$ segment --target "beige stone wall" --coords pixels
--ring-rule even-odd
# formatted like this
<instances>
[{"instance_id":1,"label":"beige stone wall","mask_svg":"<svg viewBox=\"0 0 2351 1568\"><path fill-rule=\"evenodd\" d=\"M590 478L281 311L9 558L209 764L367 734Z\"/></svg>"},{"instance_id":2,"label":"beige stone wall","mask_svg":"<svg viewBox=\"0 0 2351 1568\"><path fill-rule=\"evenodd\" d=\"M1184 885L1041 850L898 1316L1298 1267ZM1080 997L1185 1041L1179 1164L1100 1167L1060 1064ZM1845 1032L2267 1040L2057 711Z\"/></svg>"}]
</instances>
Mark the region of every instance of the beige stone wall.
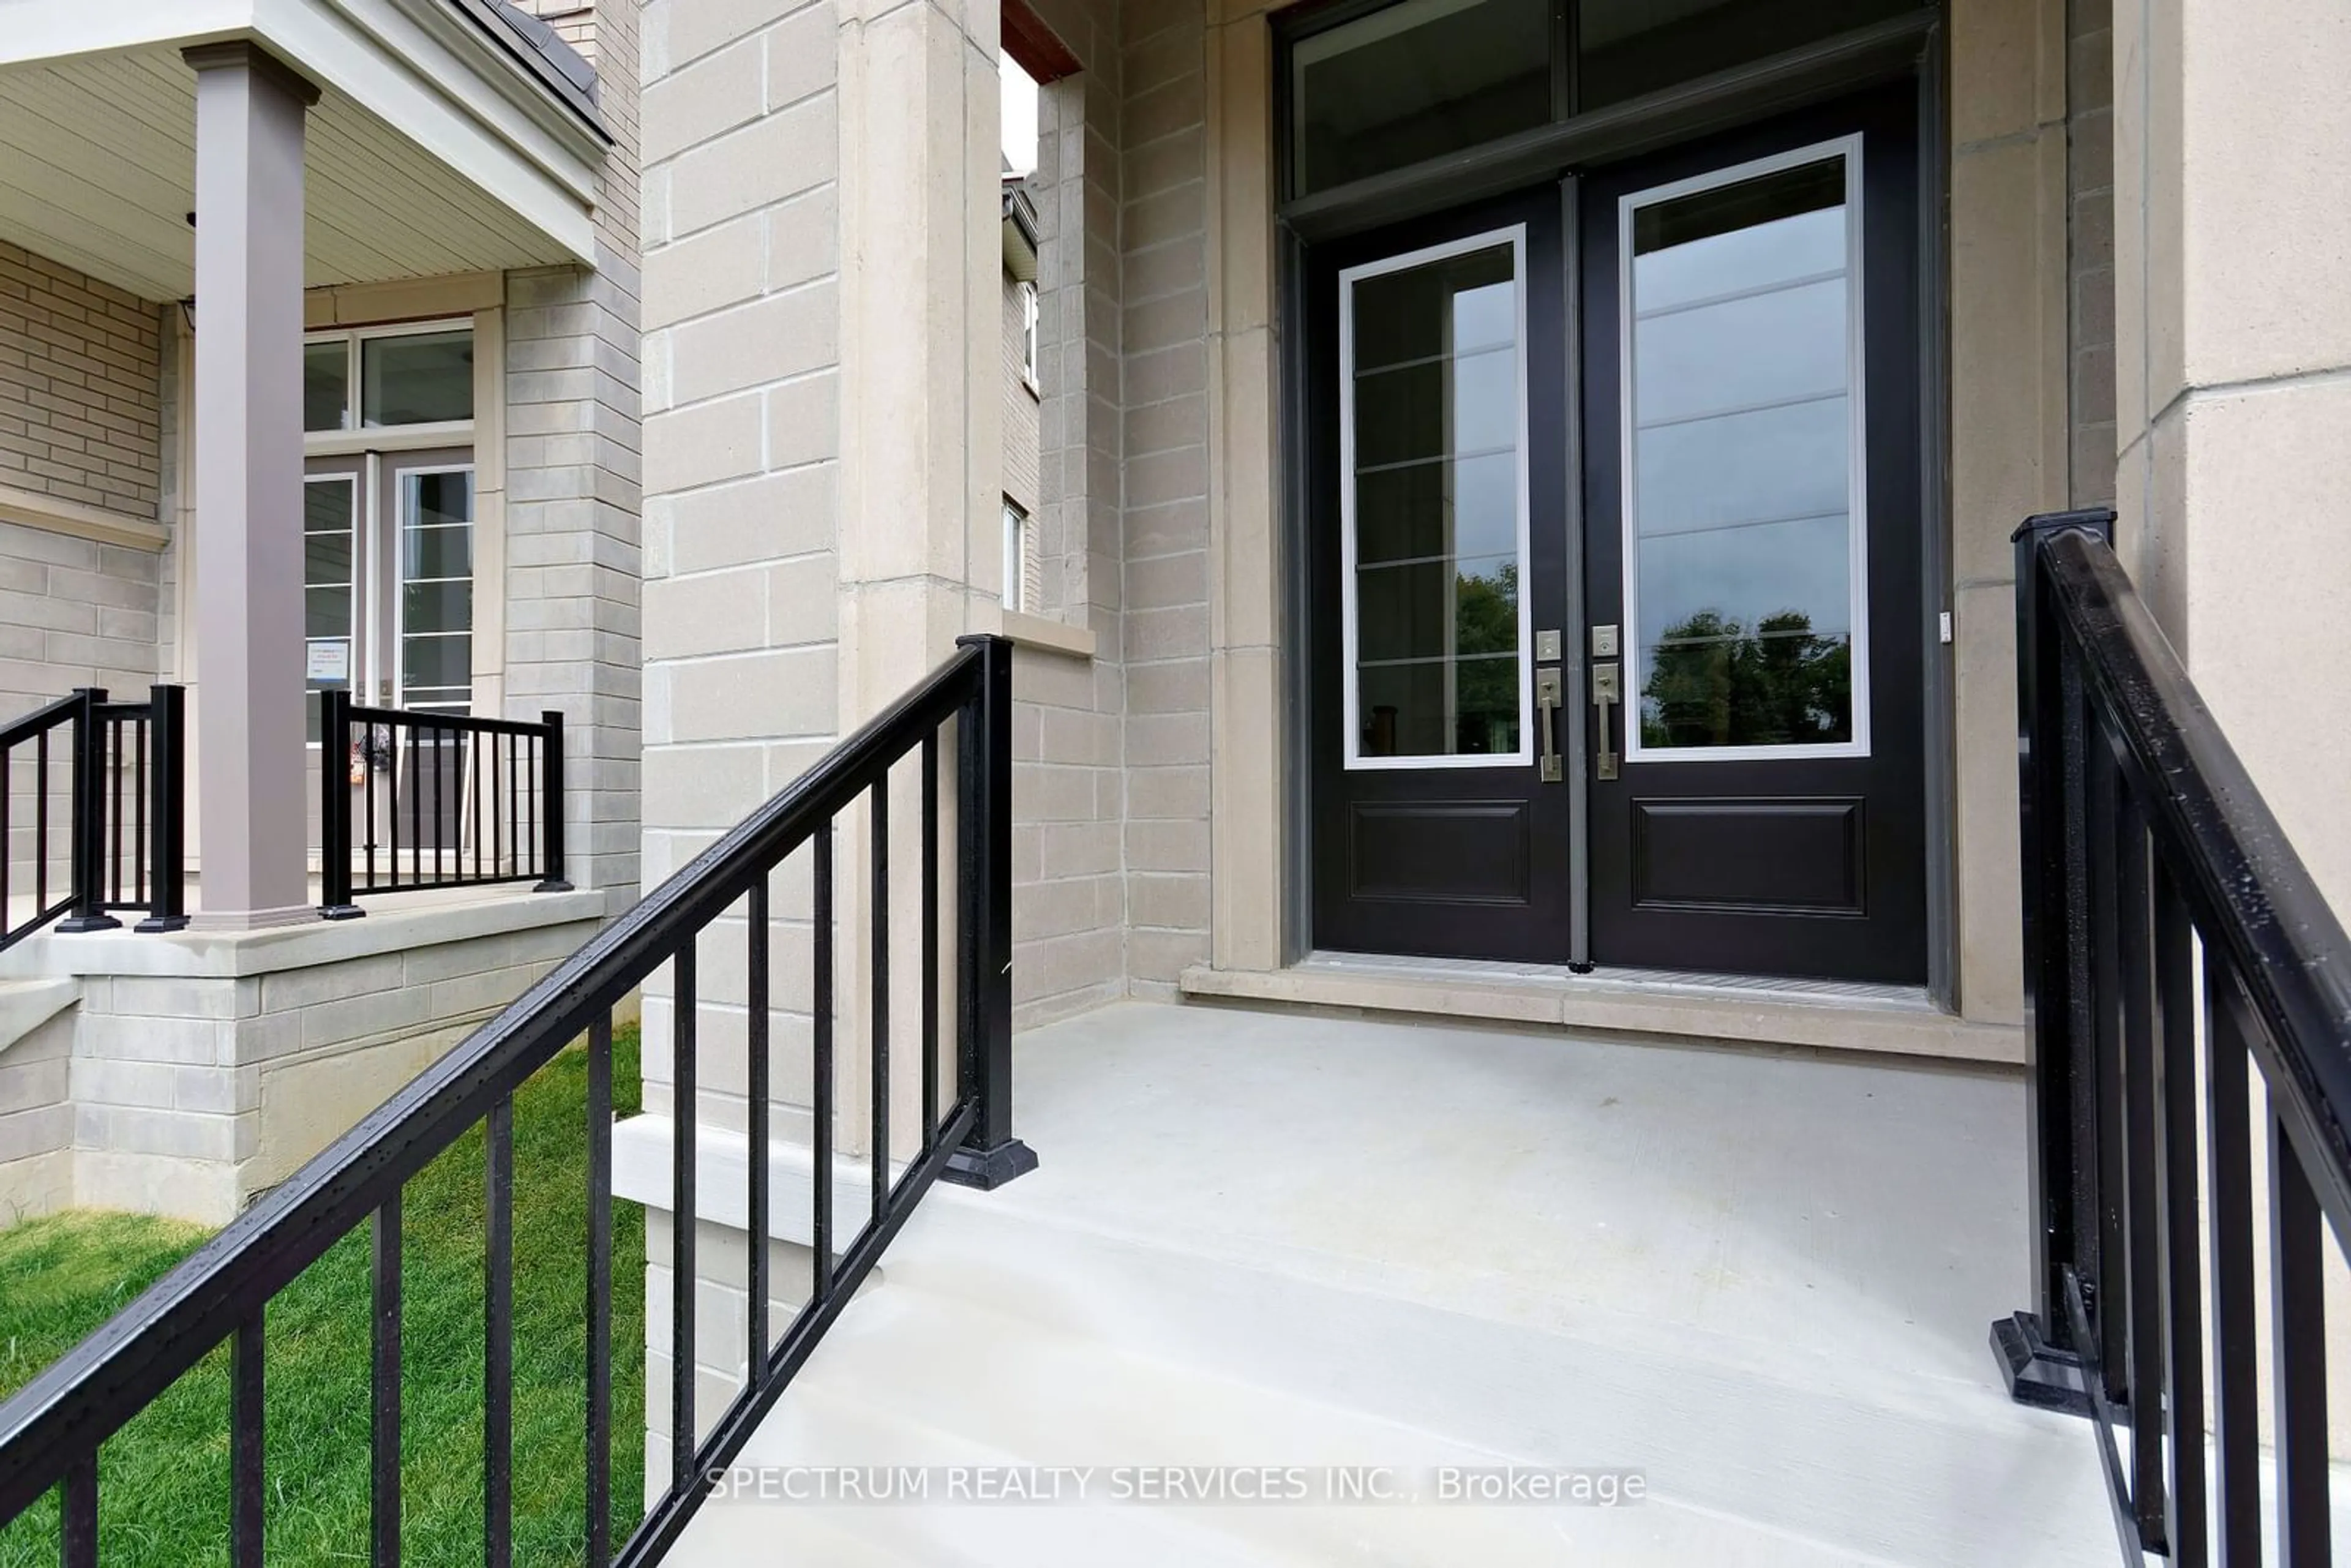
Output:
<instances>
[{"instance_id":1,"label":"beige stone wall","mask_svg":"<svg viewBox=\"0 0 2351 1568\"><path fill-rule=\"evenodd\" d=\"M1956 846L1959 1007L1970 1020L2006 1024L2022 1020L2022 969L2015 749L2013 556L2009 536L2025 516L2066 507L2071 495L2072 318L2067 298L2074 265L2068 224L2073 182L2068 111L2069 45L2065 0L1955 0L1949 15L1950 554L1954 622Z\"/></svg>"},{"instance_id":2,"label":"beige stone wall","mask_svg":"<svg viewBox=\"0 0 2351 1568\"><path fill-rule=\"evenodd\" d=\"M2071 501L2074 507L2110 505L2115 497L2116 449L2115 361L2116 330L2113 0L2069 0L2068 173L2071 271L2070 332L2073 423Z\"/></svg>"},{"instance_id":3,"label":"beige stone wall","mask_svg":"<svg viewBox=\"0 0 2351 1568\"><path fill-rule=\"evenodd\" d=\"M567 871L576 883L610 890L615 910L632 898L639 883L642 724L641 583L645 574L642 533L640 147L638 0L557 6L543 0L534 8L568 36L583 31L598 70L597 108L615 140L597 179L595 267L538 269L508 275L503 320L507 372L503 435L485 428L481 440L502 441L505 638L502 700L509 716L535 717L544 709L562 710L567 723Z\"/></svg>"},{"instance_id":4,"label":"beige stone wall","mask_svg":"<svg viewBox=\"0 0 2351 1568\"><path fill-rule=\"evenodd\" d=\"M1028 183L1040 214L1040 405L1039 614L1084 630L1094 640L1092 658L1024 648L1015 656L1015 1024L1024 1028L1115 999L1126 993L1127 902L1123 747L1126 675L1122 644L1123 563L1121 218L1122 61L1116 7L1098 0L1042 5L1040 13L1084 68L1040 90L1039 169Z\"/></svg>"}]
</instances>

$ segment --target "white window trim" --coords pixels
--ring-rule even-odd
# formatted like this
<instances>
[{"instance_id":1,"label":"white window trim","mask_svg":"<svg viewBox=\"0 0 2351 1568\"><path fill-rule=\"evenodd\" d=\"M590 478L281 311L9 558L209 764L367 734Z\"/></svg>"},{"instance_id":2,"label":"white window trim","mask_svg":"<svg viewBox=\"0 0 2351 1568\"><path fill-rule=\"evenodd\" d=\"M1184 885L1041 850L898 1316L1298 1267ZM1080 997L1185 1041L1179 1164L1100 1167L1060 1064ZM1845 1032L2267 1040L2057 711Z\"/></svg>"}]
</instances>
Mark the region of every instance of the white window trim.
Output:
<instances>
[{"instance_id":1,"label":"white window trim","mask_svg":"<svg viewBox=\"0 0 2351 1568\"><path fill-rule=\"evenodd\" d=\"M1034 281L1021 281L1019 285L1023 323L1023 354L1022 379L1024 386L1033 395L1041 398L1040 373L1040 287Z\"/></svg>"},{"instance_id":2,"label":"white window trim","mask_svg":"<svg viewBox=\"0 0 2351 1568\"><path fill-rule=\"evenodd\" d=\"M1000 587L1000 604L1004 611L1018 613L1030 613L1034 608L1028 603L1027 570L1031 548L1029 514L1009 497L1002 497L1000 513L1003 524L1002 569L1004 580Z\"/></svg>"},{"instance_id":3,"label":"white window trim","mask_svg":"<svg viewBox=\"0 0 2351 1568\"><path fill-rule=\"evenodd\" d=\"M1343 269L1339 276L1339 329L1342 645L1345 769L1368 770L1494 768L1530 766L1533 763L1531 532L1527 229L1522 223ZM1507 241L1512 247L1518 423L1516 492L1516 535L1519 590L1520 746L1516 752L1380 757L1363 756L1360 716L1354 434L1354 356L1352 293L1359 281L1491 247Z\"/></svg>"},{"instance_id":4,"label":"white window trim","mask_svg":"<svg viewBox=\"0 0 2351 1568\"><path fill-rule=\"evenodd\" d=\"M1866 757L1871 753L1867 549L1868 537L1863 183L1864 137L1855 133L1635 193L1619 199L1618 281L1622 592L1627 671L1623 715L1625 764L1735 762ZM1855 734L1848 742L1745 747L1646 747L1639 737L1644 656L1637 590L1638 524L1633 342L1635 314L1633 236L1635 214L1643 207L1831 159L1844 158L1847 222L1848 340L1847 343L1849 584L1852 614L1851 692Z\"/></svg>"},{"instance_id":5,"label":"white window trim","mask_svg":"<svg viewBox=\"0 0 2351 1568\"><path fill-rule=\"evenodd\" d=\"M405 598L406 580L399 560L407 526L402 513L405 483L409 478L462 473L474 481L472 491L473 516L468 523L471 601L465 635L469 643L468 713L474 712L479 686L473 669L472 649L477 639L479 601L482 597L478 559L479 520L479 488L476 464L444 462L403 465L395 462L391 466L390 481L393 515L383 534L395 559L385 564L392 607L390 634L385 653L392 665L387 673L393 696L392 706L407 709L409 695L404 678ZM455 635L447 632L419 635ZM444 712L438 707L425 712Z\"/></svg>"},{"instance_id":6,"label":"white window trim","mask_svg":"<svg viewBox=\"0 0 2351 1568\"><path fill-rule=\"evenodd\" d=\"M343 455L471 444L480 415L480 377L475 378L475 417L468 420L369 427L360 423L336 431L306 432L304 439L306 455ZM304 346L340 342L346 347L347 419L361 418L361 345L367 341L410 336L435 335L465 331L474 335L476 356L481 352L482 338L475 314L385 325L307 331Z\"/></svg>"}]
</instances>

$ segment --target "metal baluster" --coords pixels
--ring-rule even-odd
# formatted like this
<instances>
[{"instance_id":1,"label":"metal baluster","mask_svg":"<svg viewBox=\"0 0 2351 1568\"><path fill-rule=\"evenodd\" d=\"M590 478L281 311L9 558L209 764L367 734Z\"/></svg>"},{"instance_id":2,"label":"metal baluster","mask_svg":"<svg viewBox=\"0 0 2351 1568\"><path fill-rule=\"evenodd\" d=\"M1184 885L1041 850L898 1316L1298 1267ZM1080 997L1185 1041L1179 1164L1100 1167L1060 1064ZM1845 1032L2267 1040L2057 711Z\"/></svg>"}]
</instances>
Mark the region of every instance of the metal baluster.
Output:
<instances>
[{"instance_id":1,"label":"metal baluster","mask_svg":"<svg viewBox=\"0 0 2351 1568\"><path fill-rule=\"evenodd\" d=\"M588 1042L587 1126L589 1204L586 1322L587 1411L586 1417L587 1568L607 1568L611 1553L611 1023L608 1013L590 1025Z\"/></svg>"},{"instance_id":2,"label":"metal baluster","mask_svg":"<svg viewBox=\"0 0 2351 1568\"><path fill-rule=\"evenodd\" d=\"M465 744L468 800L470 803L470 841L473 861L473 882L483 881L481 828L482 824L481 783L481 734L475 733L470 737Z\"/></svg>"},{"instance_id":3,"label":"metal baluster","mask_svg":"<svg viewBox=\"0 0 2351 1568\"><path fill-rule=\"evenodd\" d=\"M812 1063L812 1218L811 1304L819 1304L830 1294L832 1278L833 1159L835 1098L834 1069L832 822L829 818L812 832L810 841L813 861Z\"/></svg>"},{"instance_id":4,"label":"metal baluster","mask_svg":"<svg viewBox=\"0 0 2351 1568\"><path fill-rule=\"evenodd\" d=\"M2199 1289L2197 1049L2190 924L2176 885L2158 863L2154 888L2154 961L2161 1051L2158 1166L2162 1181L2159 1270L2164 1282L2165 1406L2170 1462L2167 1531L2175 1568L2203 1568L2208 1560L2203 1345Z\"/></svg>"},{"instance_id":5,"label":"metal baluster","mask_svg":"<svg viewBox=\"0 0 2351 1568\"><path fill-rule=\"evenodd\" d=\"M365 737L360 744L365 841L366 883L370 890L373 890L376 870L376 826L378 820L376 796L376 768L373 757L373 726L366 727ZM343 745L348 748L349 737L347 733L343 737Z\"/></svg>"},{"instance_id":6,"label":"metal baluster","mask_svg":"<svg viewBox=\"0 0 2351 1568\"><path fill-rule=\"evenodd\" d=\"M149 842L148 820L149 806L147 783L151 777L149 760L150 720L134 721L135 761L131 786L133 816L132 850L133 862L132 902L144 904L152 902L149 884L150 868L147 852Z\"/></svg>"},{"instance_id":7,"label":"metal baluster","mask_svg":"<svg viewBox=\"0 0 2351 1568\"><path fill-rule=\"evenodd\" d=\"M251 1315L239 1323L232 1334L230 1364L231 1485L231 1561L235 1568L262 1568L264 1559L265 1435L265 1308L257 1305Z\"/></svg>"},{"instance_id":8,"label":"metal baluster","mask_svg":"<svg viewBox=\"0 0 2351 1568\"><path fill-rule=\"evenodd\" d=\"M2090 956L2089 1005L2095 1100L2094 1156L2095 1161L2095 1251L2084 1277L2094 1284L2090 1327L2099 1342L2094 1350L2108 1400L2120 1406L2131 1398L2127 1306L2128 1296L2126 1208L2128 1189L2123 1121L2123 1055L2119 873L2115 836L2119 795L2117 770L2102 726L2094 716L2088 738L2086 808L2088 883L2086 906Z\"/></svg>"},{"instance_id":9,"label":"metal baluster","mask_svg":"<svg viewBox=\"0 0 2351 1568\"><path fill-rule=\"evenodd\" d=\"M371 1558L374 1568L398 1568L402 1556L402 1471L401 1468L402 1281L402 1197L397 1191L377 1210L373 1219L371 1397Z\"/></svg>"},{"instance_id":10,"label":"metal baluster","mask_svg":"<svg viewBox=\"0 0 2351 1568\"><path fill-rule=\"evenodd\" d=\"M871 1031L871 1217L877 1226L886 1210L888 1196L890 1049L889 986L888 775L886 770L869 790L872 1017Z\"/></svg>"},{"instance_id":11,"label":"metal baluster","mask_svg":"<svg viewBox=\"0 0 2351 1568\"><path fill-rule=\"evenodd\" d=\"M691 1481L695 1446L695 1360L696 1071L695 1033L696 1005L695 938L690 935L674 956L673 1039L674 1212L672 1390L673 1486L683 1490Z\"/></svg>"},{"instance_id":12,"label":"metal baluster","mask_svg":"<svg viewBox=\"0 0 2351 1568\"><path fill-rule=\"evenodd\" d=\"M750 1386L757 1388L768 1382L769 1365L768 1350L769 1278L769 972L768 876L763 872L751 883L747 902L747 1030L748 1121L747 1145L748 1360Z\"/></svg>"},{"instance_id":13,"label":"metal baluster","mask_svg":"<svg viewBox=\"0 0 2351 1568\"><path fill-rule=\"evenodd\" d=\"M61 1526L60 1556L63 1568L96 1568L99 1562L97 1454L94 1450L74 1462L65 1474L61 1504Z\"/></svg>"},{"instance_id":14,"label":"metal baluster","mask_svg":"<svg viewBox=\"0 0 2351 1568\"><path fill-rule=\"evenodd\" d=\"M2156 1043L2150 849L2144 818L2126 785L2117 790L2115 855L2120 1026L2118 1051L2123 1096L2126 1298L2120 1303L2126 1331L2132 1437L2132 1501L2142 1547L2163 1553L2166 1525L2161 1278L2158 1270L2159 1179L2157 1159ZM2102 1302L2102 1316L2118 1303Z\"/></svg>"},{"instance_id":15,"label":"metal baluster","mask_svg":"<svg viewBox=\"0 0 2351 1568\"><path fill-rule=\"evenodd\" d=\"M423 801L425 790L425 767L423 749L423 729L412 719L408 721L408 752L412 772L409 781L410 814L410 887L423 886L422 846L423 829Z\"/></svg>"},{"instance_id":16,"label":"metal baluster","mask_svg":"<svg viewBox=\"0 0 2351 1568\"><path fill-rule=\"evenodd\" d=\"M2262 1562L2250 1117L2247 1049L2232 1003L2233 979L2222 959L2207 948L2205 1003L2209 1063L2209 1213L2212 1330L2213 1412L2219 1563L2222 1568L2254 1568Z\"/></svg>"},{"instance_id":17,"label":"metal baluster","mask_svg":"<svg viewBox=\"0 0 2351 1568\"><path fill-rule=\"evenodd\" d=\"M918 972L921 989L921 1151L927 1155L935 1145L938 1131L938 996L940 977L938 964L938 745L936 728L925 734L921 748L921 791L920 907L921 953Z\"/></svg>"},{"instance_id":18,"label":"metal baluster","mask_svg":"<svg viewBox=\"0 0 2351 1568\"><path fill-rule=\"evenodd\" d=\"M513 1239L512 1207L514 1175L512 1097L501 1096L487 1114L486 1188L484 1440L485 1568L507 1568L512 1556Z\"/></svg>"},{"instance_id":19,"label":"metal baluster","mask_svg":"<svg viewBox=\"0 0 2351 1568\"><path fill-rule=\"evenodd\" d=\"M2272 1238L2274 1439L2278 1474L2278 1561L2296 1568L2325 1568L2331 1560L2323 1214L2301 1158L2274 1109L2278 1097L2273 1092L2270 1128L2270 1206Z\"/></svg>"},{"instance_id":20,"label":"metal baluster","mask_svg":"<svg viewBox=\"0 0 2351 1568\"><path fill-rule=\"evenodd\" d=\"M48 731L43 730L36 737L36 840L35 870L36 890L35 920L45 917L49 907L47 894L49 851L48 813Z\"/></svg>"},{"instance_id":21,"label":"metal baluster","mask_svg":"<svg viewBox=\"0 0 2351 1568\"><path fill-rule=\"evenodd\" d=\"M384 727L387 742L389 768L386 784L388 835L386 845L387 888L396 890L400 885L401 798L400 771L401 744L399 728L388 723Z\"/></svg>"},{"instance_id":22,"label":"metal baluster","mask_svg":"<svg viewBox=\"0 0 2351 1568\"><path fill-rule=\"evenodd\" d=\"M0 926L5 926L7 936L14 936L16 929L10 911L10 903L14 852L12 813L15 757L5 751L0 751Z\"/></svg>"}]
</instances>

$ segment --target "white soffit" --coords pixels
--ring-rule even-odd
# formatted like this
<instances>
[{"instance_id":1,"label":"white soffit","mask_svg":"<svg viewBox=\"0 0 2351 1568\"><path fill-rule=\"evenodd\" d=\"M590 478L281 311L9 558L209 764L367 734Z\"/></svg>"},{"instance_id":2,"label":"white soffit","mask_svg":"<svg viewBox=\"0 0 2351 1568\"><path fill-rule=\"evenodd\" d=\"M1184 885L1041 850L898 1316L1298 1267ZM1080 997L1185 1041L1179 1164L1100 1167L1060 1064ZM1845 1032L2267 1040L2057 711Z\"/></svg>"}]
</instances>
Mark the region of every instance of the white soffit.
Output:
<instances>
[{"instance_id":1,"label":"white soffit","mask_svg":"<svg viewBox=\"0 0 2351 1568\"><path fill-rule=\"evenodd\" d=\"M0 0L0 237L151 299L181 298L193 293L193 73L179 57L183 46L220 34L205 23L246 17L244 28L323 85L308 129L306 281L313 287L593 259L593 183L604 147L594 131L542 92L484 47L479 72L403 12L425 0L151 0L92 5L86 0Z\"/></svg>"}]
</instances>

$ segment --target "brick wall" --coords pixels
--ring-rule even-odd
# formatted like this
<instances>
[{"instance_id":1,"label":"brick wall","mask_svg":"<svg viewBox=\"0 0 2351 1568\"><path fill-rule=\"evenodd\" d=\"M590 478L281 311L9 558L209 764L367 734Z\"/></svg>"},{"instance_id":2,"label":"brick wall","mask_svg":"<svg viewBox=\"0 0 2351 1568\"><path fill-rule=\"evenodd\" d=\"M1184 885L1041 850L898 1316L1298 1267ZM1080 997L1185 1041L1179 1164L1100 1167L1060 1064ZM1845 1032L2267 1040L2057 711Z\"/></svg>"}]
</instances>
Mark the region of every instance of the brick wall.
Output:
<instances>
[{"instance_id":1,"label":"brick wall","mask_svg":"<svg viewBox=\"0 0 2351 1568\"><path fill-rule=\"evenodd\" d=\"M1002 332L1002 423L1004 494L1033 518L1040 509L1040 398L1028 383L1024 370L1026 331L1022 284L1008 272L1004 273L1001 303Z\"/></svg>"},{"instance_id":2,"label":"brick wall","mask_svg":"<svg viewBox=\"0 0 2351 1568\"><path fill-rule=\"evenodd\" d=\"M38 256L0 243L0 487L149 522L157 520L161 490L161 319L156 307ZM155 554L0 521L0 716L21 713L84 685L139 692L156 678L160 563Z\"/></svg>"},{"instance_id":3,"label":"brick wall","mask_svg":"<svg viewBox=\"0 0 2351 1568\"><path fill-rule=\"evenodd\" d=\"M0 485L152 520L159 497L159 321L154 308L131 295L0 242Z\"/></svg>"}]
</instances>

